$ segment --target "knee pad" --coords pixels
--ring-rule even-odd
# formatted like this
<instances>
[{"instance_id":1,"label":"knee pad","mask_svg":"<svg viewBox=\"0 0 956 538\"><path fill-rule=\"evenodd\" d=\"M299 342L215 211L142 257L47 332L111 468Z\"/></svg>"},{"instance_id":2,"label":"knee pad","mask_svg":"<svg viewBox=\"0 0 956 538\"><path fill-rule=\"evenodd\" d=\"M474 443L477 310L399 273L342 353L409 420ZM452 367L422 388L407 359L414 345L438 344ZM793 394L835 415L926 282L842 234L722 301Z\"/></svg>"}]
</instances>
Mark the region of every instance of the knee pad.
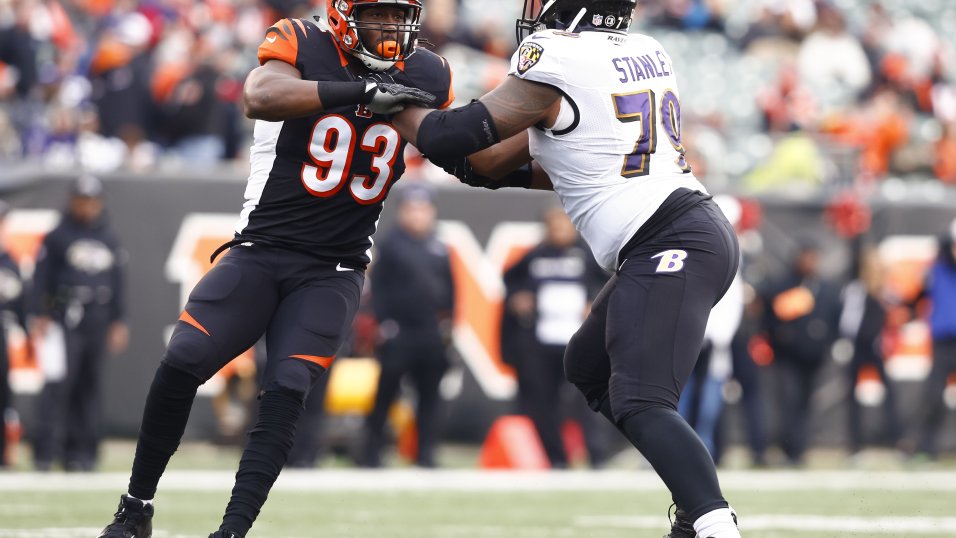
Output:
<instances>
[{"instance_id":1,"label":"knee pad","mask_svg":"<svg viewBox=\"0 0 956 538\"><path fill-rule=\"evenodd\" d=\"M210 337L196 330L174 330L163 358L163 362L174 368L191 374L204 382L213 376L223 364L219 364L217 347Z\"/></svg>"},{"instance_id":2,"label":"knee pad","mask_svg":"<svg viewBox=\"0 0 956 538\"><path fill-rule=\"evenodd\" d=\"M309 392L325 369L318 365L308 361L291 358L279 358L277 364L271 369L267 367L266 378L263 382L263 390L267 392L277 391L298 398L303 405Z\"/></svg>"}]
</instances>

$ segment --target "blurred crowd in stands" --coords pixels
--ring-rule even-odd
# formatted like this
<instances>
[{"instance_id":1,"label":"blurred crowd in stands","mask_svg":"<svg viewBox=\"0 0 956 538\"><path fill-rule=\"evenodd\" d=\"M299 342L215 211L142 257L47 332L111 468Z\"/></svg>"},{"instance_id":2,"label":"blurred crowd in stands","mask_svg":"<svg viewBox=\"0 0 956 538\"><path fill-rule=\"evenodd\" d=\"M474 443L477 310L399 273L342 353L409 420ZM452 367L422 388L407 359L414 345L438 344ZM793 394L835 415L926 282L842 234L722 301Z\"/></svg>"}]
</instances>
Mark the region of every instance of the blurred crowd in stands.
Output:
<instances>
[{"instance_id":1,"label":"blurred crowd in stands","mask_svg":"<svg viewBox=\"0 0 956 538\"><path fill-rule=\"evenodd\" d=\"M656 36L673 56L681 78L685 134L696 172L716 189L736 188L756 192L785 184L813 186L834 181L867 185L887 177L935 178L956 183L956 12L945 9L946 0L853 2L845 0L641 0L633 30ZM244 118L240 102L243 78L256 64L255 51L266 27L281 17L310 17L324 12L323 2L301 0L0 0L0 163L37 162L54 169L82 168L91 171L175 169L231 162L243 167L252 123ZM456 67L456 94L465 101L494 86L507 71L507 60L515 48L513 22L521 7L519 0L427 0L422 35Z\"/></svg>"}]
</instances>

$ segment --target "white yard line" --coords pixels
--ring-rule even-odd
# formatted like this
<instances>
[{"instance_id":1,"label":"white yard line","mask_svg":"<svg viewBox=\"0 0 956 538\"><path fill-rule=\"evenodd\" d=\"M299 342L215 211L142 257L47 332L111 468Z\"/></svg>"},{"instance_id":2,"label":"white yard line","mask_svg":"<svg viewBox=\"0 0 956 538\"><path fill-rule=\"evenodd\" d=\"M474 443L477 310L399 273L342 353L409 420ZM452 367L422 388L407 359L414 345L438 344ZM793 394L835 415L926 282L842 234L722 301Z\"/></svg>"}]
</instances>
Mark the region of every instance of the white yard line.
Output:
<instances>
[{"instance_id":1,"label":"white yard line","mask_svg":"<svg viewBox=\"0 0 956 538\"><path fill-rule=\"evenodd\" d=\"M664 487L659 478L651 471L502 472L463 470L409 470L291 470L282 472L275 486L275 490L298 491L365 491L372 492L407 491L663 491ZM730 471L720 473L721 484L724 490L770 491L843 491L858 490L927 491L956 492L956 471L884 472L854 471ZM0 492L43 491L125 491L129 475L125 473L66 474L62 473L0 473ZM163 477L159 487L164 490L218 491L231 489L234 481L234 471L169 471Z\"/></svg>"},{"instance_id":2,"label":"white yard line","mask_svg":"<svg viewBox=\"0 0 956 538\"><path fill-rule=\"evenodd\" d=\"M819 537L821 532L831 537L836 533L864 533L868 535L891 534L897 536L906 536L914 533L953 536L956 532L956 517L861 517L778 514L748 514L741 521L740 529L745 533L760 531L787 531L811 534ZM490 525L444 525L433 530L449 537L498 536L549 537L553 538L578 536L581 531L570 528L559 530L541 527L509 527ZM574 519L574 528L660 529L663 524L660 516L604 516L579 516ZM0 538L86 538L100 530L92 528L62 528L16 529L0 528ZM156 531L153 538L189 538L185 535Z\"/></svg>"},{"instance_id":3,"label":"white yard line","mask_svg":"<svg viewBox=\"0 0 956 538\"><path fill-rule=\"evenodd\" d=\"M748 514L741 517L740 528L743 533L764 530L821 533L854 532L872 534L893 534L903 536L913 533L930 534L938 534L952 536L956 533L956 517L867 517L764 514ZM575 518L574 524L579 527L652 529L661 527L661 518L652 516L580 516Z\"/></svg>"}]
</instances>

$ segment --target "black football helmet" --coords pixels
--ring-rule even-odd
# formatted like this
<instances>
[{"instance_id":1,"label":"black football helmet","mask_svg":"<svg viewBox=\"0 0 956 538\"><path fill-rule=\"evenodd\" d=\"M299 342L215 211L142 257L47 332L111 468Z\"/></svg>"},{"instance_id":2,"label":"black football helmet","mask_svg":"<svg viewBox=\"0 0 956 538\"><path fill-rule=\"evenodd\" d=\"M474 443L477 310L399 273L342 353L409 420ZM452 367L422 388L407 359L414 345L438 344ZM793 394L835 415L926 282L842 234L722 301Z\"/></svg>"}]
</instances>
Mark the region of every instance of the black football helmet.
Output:
<instances>
[{"instance_id":1,"label":"black football helmet","mask_svg":"<svg viewBox=\"0 0 956 538\"><path fill-rule=\"evenodd\" d=\"M622 32L626 33L629 29L636 0L524 0L523 15L516 21L516 36L519 43L530 34L546 29L553 29L570 31L583 30L598 30Z\"/></svg>"}]
</instances>

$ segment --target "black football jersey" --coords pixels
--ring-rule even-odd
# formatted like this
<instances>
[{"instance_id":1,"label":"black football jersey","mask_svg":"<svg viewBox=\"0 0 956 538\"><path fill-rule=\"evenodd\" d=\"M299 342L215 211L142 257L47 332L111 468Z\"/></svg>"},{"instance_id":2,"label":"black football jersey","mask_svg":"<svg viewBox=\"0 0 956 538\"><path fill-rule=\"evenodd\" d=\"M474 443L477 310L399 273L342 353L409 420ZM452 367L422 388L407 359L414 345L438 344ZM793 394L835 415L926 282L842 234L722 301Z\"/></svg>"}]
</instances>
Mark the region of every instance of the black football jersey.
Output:
<instances>
[{"instance_id":1,"label":"black football jersey","mask_svg":"<svg viewBox=\"0 0 956 538\"><path fill-rule=\"evenodd\" d=\"M251 169L245 196L246 200L238 223L236 240L275 245L305 251L351 268L364 268L369 262L368 253L384 201L391 187L403 174L405 167L403 155L406 143L389 122L390 116L373 114L360 104L326 110L312 116L278 122L256 121L250 157ZM331 33L309 21L298 19L283 19L268 29L257 54L260 64L275 59L294 65L306 80L327 81L350 81L358 79L350 70L349 59L337 46ZM450 68L443 58L419 47L415 52L387 72L396 82L431 92L445 108L453 99Z\"/></svg>"}]
</instances>

